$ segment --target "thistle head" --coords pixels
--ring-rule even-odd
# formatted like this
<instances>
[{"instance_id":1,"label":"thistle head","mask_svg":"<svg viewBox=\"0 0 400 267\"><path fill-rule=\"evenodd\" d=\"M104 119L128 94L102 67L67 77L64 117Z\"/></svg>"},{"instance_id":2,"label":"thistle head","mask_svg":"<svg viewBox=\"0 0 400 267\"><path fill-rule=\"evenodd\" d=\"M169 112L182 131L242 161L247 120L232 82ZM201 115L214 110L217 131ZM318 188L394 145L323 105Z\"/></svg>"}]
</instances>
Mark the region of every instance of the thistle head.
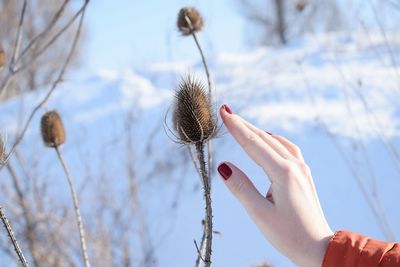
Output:
<instances>
[{"instance_id":1,"label":"thistle head","mask_svg":"<svg viewBox=\"0 0 400 267\"><path fill-rule=\"evenodd\" d=\"M215 113L214 113L210 99L203 84L199 81L189 76L182 79L176 92L173 114L173 127L177 134L177 136L180 142L186 144L195 144L200 142L204 142L215 136L217 125Z\"/></svg>"},{"instance_id":2,"label":"thistle head","mask_svg":"<svg viewBox=\"0 0 400 267\"><path fill-rule=\"evenodd\" d=\"M203 19L201 15L196 8L192 7L183 7L179 12L177 22L177 26L180 32L185 36L190 35L193 33L198 32L202 29L203 25Z\"/></svg>"},{"instance_id":3,"label":"thistle head","mask_svg":"<svg viewBox=\"0 0 400 267\"><path fill-rule=\"evenodd\" d=\"M55 111L49 111L42 116L41 121L41 133L44 144L49 147L57 147L65 143L65 132L63 124L61 118L57 112Z\"/></svg>"}]
</instances>

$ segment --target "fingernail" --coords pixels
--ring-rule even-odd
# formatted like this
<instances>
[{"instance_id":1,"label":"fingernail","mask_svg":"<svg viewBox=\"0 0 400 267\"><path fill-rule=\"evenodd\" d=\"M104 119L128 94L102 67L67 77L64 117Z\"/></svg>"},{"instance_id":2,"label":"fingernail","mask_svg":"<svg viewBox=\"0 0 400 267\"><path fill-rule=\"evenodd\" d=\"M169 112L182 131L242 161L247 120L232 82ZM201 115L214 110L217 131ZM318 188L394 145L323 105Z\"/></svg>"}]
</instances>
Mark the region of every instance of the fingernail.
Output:
<instances>
[{"instance_id":1,"label":"fingernail","mask_svg":"<svg viewBox=\"0 0 400 267\"><path fill-rule=\"evenodd\" d=\"M227 164L223 163L219 165L217 169L220 174L224 179L224 180L228 180L232 174L232 170Z\"/></svg>"},{"instance_id":2,"label":"fingernail","mask_svg":"<svg viewBox=\"0 0 400 267\"><path fill-rule=\"evenodd\" d=\"M271 132L265 131L266 133L272 136L273 134Z\"/></svg>"},{"instance_id":3,"label":"fingernail","mask_svg":"<svg viewBox=\"0 0 400 267\"><path fill-rule=\"evenodd\" d=\"M225 109L227 113L232 114L233 114L230 108L225 104L223 104L223 108Z\"/></svg>"}]
</instances>

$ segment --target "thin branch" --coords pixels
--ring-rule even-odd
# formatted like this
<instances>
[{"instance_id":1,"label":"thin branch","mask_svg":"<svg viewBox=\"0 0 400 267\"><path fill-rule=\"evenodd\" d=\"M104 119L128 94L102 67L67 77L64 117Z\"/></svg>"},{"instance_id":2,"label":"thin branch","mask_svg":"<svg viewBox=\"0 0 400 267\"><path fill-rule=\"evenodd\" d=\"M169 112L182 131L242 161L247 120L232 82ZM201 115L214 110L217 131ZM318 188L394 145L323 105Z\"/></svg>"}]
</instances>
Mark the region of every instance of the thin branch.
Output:
<instances>
[{"instance_id":1,"label":"thin branch","mask_svg":"<svg viewBox=\"0 0 400 267\"><path fill-rule=\"evenodd\" d=\"M74 22L81 16L81 18L86 9L86 6L88 2L88 0L87 1L76 13L69 21L66 25L59 30L40 50L36 53L34 58L27 63L21 67L15 70L15 74L27 68L35 62L35 60L39 58L54 42L58 40L58 39L65 31L69 29ZM79 26L79 32L81 29L80 28Z\"/></svg>"},{"instance_id":2,"label":"thin branch","mask_svg":"<svg viewBox=\"0 0 400 267\"><path fill-rule=\"evenodd\" d=\"M6 229L10 239L13 245L19 259L23 267L28 267L28 264L18 243L15 237L14 233L10 224L4 212L2 207L0 205L0 216L4 226Z\"/></svg>"},{"instance_id":3,"label":"thin branch","mask_svg":"<svg viewBox=\"0 0 400 267\"><path fill-rule=\"evenodd\" d=\"M6 92L5 88L7 88L11 80L11 79L15 74L14 66L16 59L18 56L22 40L23 25L26 12L27 0L24 0L20 16L18 28L13 53L11 57L11 62L8 67L8 71L7 74L3 80L0 87L0 100L5 90Z\"/></svg>"},{"instance_id":4,"label":"thin branch","mask_svg":"<svg viewBox=\"0 0 400 267\"><path fill-rule=\"evenodd\" d=\"M15 41L14 50L12 56L11 62L11 66L15 63L17 56L18 58L20 48L22 41L22 37L24 20L26 11L27 4L27 0L24 0L20 16L19 24L18 26L16 42Z\"/></svg>"},{"instance_id":5,"label":"thin branch","mask_svg":"<svg viewBox=\"0 0 400 267\"><path fill-rule=\"evenodd\" d=\"M29 250L33 260L34 266L40 266L39 262L40 262L37 256L35 242L35 235L36 237L35 230L33 222L27 206L25 197L20 185L19 180L17 174L9 161L6 166L6 167L12 179L13 184L14 188L17 193L18 201L20 206L22 210L23 218L24 216L26 226L25 227L25 237L27 240Z\"/></svg>"},{"instance_id":6,"label":"thin branch","mask_svg":"<svg viewBox=\"0 0 400 267\"><path fill-rule=\"evenodd\" d=\"M16 61L15 64L19 64L18 63L22 57L23 58L28 51L37 43L37 41L41 39L49 33L53 28L56 24L59 19L63 13L65 9L65 8L70 0L64 0L63 4L61 6L58 11L57 11L53 17L50 22L44 30L32 39L26 47L21 53L21 54Z\"/></svg>"},{"instance_id":7,"label":"thin branch","mask_svg":"<svg viewBox=\"0 0 400 267\"><path fill-rule=\"evenodd\" d=\"M45 96L39 103L32 111L29 116L27 121L24 126L22 131L17 137L9 152L6 157L4 162L0 166L0 172L4 166L8 161L15 149L19 144L22 140L33 118L39 109L46 103L53 93L57 87L60 82L62 81L67 68L72 58L73 54L75 50L80 36L83 23L86 9L89 0L86 0L84 4L81 9L82 11L79 22L78 27L69 53L67 58L58 76Z\"/></svg>"},{"instance_id":8,"label":"thin branch","mask_svg":"<svg viewBox=\"0 0 400 267\"><path fill-rule=\"evenodd\" d=\"M80 209L77 194L74 186L72 180L71 174L63 157L59 150L59 149L56 145L55 149L56 153L65 173L70 189L74 207L76 215L77 224L79 229L80 241L83 259L86 267L90 267L89 258L87 252L85 237L85 233L83 227Z\"/></svg>"}]
</instances>

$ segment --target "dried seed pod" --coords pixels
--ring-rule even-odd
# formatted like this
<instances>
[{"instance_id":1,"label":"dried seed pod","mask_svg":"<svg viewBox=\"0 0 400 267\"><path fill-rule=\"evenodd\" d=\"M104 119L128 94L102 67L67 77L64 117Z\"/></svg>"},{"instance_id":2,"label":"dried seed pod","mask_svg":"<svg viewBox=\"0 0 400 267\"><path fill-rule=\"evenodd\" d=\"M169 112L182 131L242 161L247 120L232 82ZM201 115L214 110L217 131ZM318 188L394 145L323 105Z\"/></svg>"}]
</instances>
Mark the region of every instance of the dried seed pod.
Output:
<instances>
[{"instance_id":1,"label":"dried seed pod","mask_svg":"<svg viewBox=\"0 0 400 267\"><path fill-rule=\"evenodd\" d=\"M186 144L195 143L206 141L214 137L216 130L216 117L213 111L212 105L204 86L201 82L191 78L189 75L185 78L183 78L176 93L173 115L173 122L175 131L177 132L181 142Z\"/></svg>"},{"instance_id":2,"label":"dried seed pod","mask_svg":"<svg viewBox=\"0 0 400 267\"><path fill-rule=\"evenodd\" d=\"M6 61L5 57L5 53L2 46L0 44L0 70L5 64L5 59Z\"/></svg>"},{"instance_id":3,"label":"dried seed pod","mask_svg":"<svg viewBox=\"0 0 400 267\"><path fill-rule=\"evenodd\" d=\"M61 145L64 144L65 140L65 133L63 124L60 116L59 115L56 111L49 111L42 116L41 123L41 130L42 138L46 146L51 147L56 147Z\"/></svg>"},{"instance_id":4,"label":"dried seed pod","mask_svg":"<svg viewBox=\"0 0 400 267\"><path fill-rule=\"evenodd\" d=\"M201 30L203 26L203 19L201 15L196 8L192 7L183 7L179 12L177 21L177 25L180 32L185 36L190 35L195 32L197 32ZM190 23L188 21L189 19Z\"/></svg>"}]
</instances>

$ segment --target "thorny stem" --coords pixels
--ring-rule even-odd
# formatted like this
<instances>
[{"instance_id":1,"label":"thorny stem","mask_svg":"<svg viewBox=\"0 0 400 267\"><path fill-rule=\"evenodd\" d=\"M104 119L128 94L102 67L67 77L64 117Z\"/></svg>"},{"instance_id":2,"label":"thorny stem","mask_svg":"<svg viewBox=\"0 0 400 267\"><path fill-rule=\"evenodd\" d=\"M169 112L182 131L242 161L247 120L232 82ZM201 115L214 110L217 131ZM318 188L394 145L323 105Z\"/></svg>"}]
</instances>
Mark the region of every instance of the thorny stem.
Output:
<instances>
[{"instance_id":1,"label":"thorny stem","mask_svg":"<svg viewBox=\"0 0 400 267\"><path fill-rule=\"evenodd\" d=\"M13 245L19 259L23 267L28 267L28 264L17 241L15 237L14 233L8 220L4 212L2 207L0 205L0 214L2 222L6 229L10 239Z\"/></svg>"},{"instance_id":2,"label":"thorny stem","mask_svg":"<svg viewBox=\"0 0 400 267\"><path fill-rule=\"evenodd\" d=\"M206 267L212 266L211 265L212 241L212 210L211 201L210 182L207 171L204 153L204 142L200 142L196 144L196 150L199 163L200 167L200 172L203 183L204 196L205 200L205 213L204 234L204 238L205 246L204 251L205 254L203 258Z\"/></svg>"},{"instance_id":3,"label":"thorny stem","mask_svg":"<svg viewBox=\"0 0 400 267\"><path fill-rule=\"evenodd\" d=\"M86 267L90 267L89 258L87 252L85 237L79 205L77 194L75 188L73 184L71 175L66 163L61 153L60 152L58 147L56 145L55 150L57 155L63 168L66 175L71 192L74 207L76 215L77 224L79 229L80 241L83 258Z\"/></svg>"}]
</instances>

